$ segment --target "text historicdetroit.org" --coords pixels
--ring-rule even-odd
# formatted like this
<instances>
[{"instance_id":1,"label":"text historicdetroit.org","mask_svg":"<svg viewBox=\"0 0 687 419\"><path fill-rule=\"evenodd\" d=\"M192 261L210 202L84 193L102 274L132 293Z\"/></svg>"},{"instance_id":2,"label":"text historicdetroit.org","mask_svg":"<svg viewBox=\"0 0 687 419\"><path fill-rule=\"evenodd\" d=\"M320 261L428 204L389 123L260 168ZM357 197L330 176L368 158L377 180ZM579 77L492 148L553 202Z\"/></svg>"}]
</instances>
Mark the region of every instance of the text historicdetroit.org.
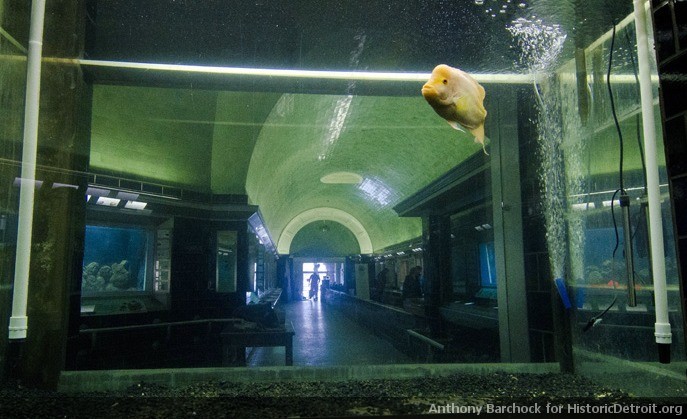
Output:
<instances>
[{"instance_id":1,"label":"text historicdetroit.org","mask_svg":"<svg viewBox=\"0 0 687 419\"><path fill-rule=\"evenodd\" d=\"M556 404L552 403L542 404L536 403L529 405L519 405L514 403L505 405L492 404L476 405L472 406L453 403L446 404L432 404L427 413L436 413L445 414L447 413L474 414L478 415L482 413L489 414L527 414L556 413L579 414L672 414L678 416L682 416L682 406L678 405L672 406L660 406L656 404L638 405L625 405L616 403L605 405L577 404Z\"/></svg>"}]
</instances>

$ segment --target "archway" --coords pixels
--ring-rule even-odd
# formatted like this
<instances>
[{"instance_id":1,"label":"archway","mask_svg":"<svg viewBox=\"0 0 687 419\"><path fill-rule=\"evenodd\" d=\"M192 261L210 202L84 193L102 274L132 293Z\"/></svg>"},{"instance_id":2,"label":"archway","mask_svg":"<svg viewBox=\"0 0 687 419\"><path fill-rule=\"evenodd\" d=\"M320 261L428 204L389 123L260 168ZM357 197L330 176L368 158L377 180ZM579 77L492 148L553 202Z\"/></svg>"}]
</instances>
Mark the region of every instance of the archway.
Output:
<instances>
[{"instance_id":1,"label":"archway","mask_svg":"<svg viewBox=\"0 0 687 419\"><path fill-rule=\"evenodd\" d=\"M283 254L288 254L294 237L298 231L306 225L312 222L322 220L328 220L340 223L350 230L355 236L358 242L361 254L370 254L373 250L371 240L365 228L355 217L344 211L335 208L321 207L311 209L303 212L294 217L283 230L279 238L277 248L278 253Z\"/></svg>"}]
</instances>

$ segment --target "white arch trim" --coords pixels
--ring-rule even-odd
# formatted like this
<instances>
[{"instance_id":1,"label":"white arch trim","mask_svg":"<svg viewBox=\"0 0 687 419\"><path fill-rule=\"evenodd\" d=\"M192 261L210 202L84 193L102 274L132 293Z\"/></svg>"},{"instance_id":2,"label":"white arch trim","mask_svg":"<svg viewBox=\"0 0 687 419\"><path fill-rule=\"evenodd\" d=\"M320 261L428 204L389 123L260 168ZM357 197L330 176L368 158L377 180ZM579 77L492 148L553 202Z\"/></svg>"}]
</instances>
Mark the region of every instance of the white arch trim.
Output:
<instances>
[{"instance_id":1,"label":"white arch trim","mask_svg":"<svg viewBox=\"0 0 687 419\"><path fill-rule=\"evenodd\" d=\"M306 225L315 221L325 220L337 222L348 228L355 236L359 245L361 254L371 254L373 251L370 237L368 233L361 223L354 217L346 212L335 208L321 207L304 211L293 218L282 231L278 241L277 250L279 254L286 254L290 253L290 247L293 239L299 230Z\"/></svg>"}]
</instances>

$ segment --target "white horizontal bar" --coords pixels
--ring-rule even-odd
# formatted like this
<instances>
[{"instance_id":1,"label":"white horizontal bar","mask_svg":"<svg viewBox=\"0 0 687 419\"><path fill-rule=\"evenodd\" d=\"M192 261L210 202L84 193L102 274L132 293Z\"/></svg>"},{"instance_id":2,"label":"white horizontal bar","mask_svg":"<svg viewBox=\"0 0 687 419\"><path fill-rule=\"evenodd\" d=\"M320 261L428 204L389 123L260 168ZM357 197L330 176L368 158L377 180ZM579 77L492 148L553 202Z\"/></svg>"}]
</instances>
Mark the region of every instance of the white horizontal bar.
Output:
<instances>
[{"instance_id":1,"label":"white horizontal bar","mask_svg":"<svg viewBox=\"0 0 687 419\"><path fill-rule=\"evenodd\" d=\"M72 61L83 66L164 71L175 72L183 72L209 74L234 75L283 78L329 79L340 80L389 81L412 82L423 82L429 79L430 73L398 72L341 71L289 69L259 68L229 67L176 64L130 62L99 60L77 59ZM529 74L506 74L470 73L478 82L487 83L528 84L533 83L533 76Z\"/></svg>"}]
</instances>

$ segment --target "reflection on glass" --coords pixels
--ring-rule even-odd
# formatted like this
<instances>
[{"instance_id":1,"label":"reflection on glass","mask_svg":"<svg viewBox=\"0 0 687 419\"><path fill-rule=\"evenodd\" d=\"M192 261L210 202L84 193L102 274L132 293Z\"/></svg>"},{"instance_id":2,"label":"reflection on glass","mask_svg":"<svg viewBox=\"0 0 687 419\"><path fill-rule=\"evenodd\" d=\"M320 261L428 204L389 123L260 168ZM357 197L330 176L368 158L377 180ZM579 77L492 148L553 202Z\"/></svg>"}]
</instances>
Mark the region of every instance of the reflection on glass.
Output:
<instances>
[{"instance_id":1,"label":"reflection on glass","mask_svg":"<svg viewBox=\"0 0 687 419\"><path fill-rule=\"evenodd\" d=\"M217 251L216 274L216 291L225 293L236 291L236 255L237 235L237 231L217 231Z\"/></svg>"},{"instance_id":2,"label":"reflection on glass","mask_svg":"<svg viewBox=\"0 0 687 419\"><path fill-rule=\"evenodd\" d=\"M495 288L497 286L496 281L496 271L495 256L494 241L482 243L479 244L480 275L481 280L480 285L483 287Z\"/></svg>"}]
</instances>

